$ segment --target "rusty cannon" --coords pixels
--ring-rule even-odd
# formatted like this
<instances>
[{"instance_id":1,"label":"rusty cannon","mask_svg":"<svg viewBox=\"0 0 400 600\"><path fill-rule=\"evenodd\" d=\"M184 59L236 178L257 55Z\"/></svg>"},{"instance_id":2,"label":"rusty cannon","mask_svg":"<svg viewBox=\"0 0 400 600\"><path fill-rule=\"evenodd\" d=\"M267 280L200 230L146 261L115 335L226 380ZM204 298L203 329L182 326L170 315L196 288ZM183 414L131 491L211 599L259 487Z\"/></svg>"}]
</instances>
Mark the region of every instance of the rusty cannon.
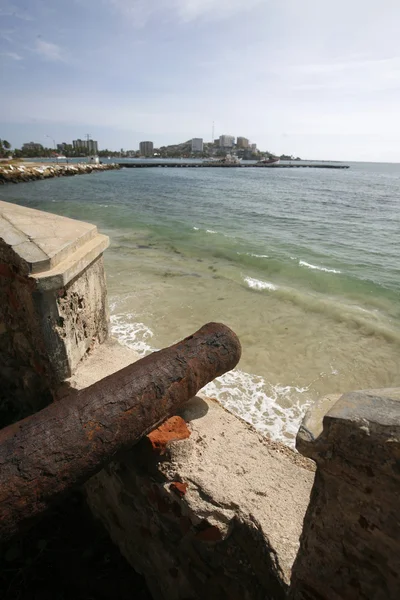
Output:
<instances>
[{"instance_id":1,"label":"rusty cannon","mask_svg":"<svg viewBox=\"0 0 400 600\"><path fill-rule=\"evenodd\" d=\"M209 323L195 333L176 344L146 357L78 392L50 405L44 409L0 431L0 535L3 541L21 532L33 519L46 511L51 505L74 487L81 484L101 469L120 452L128 449L169 417L210 381L235 367L241 356L240 342L234 332L222 324Z\"/></svg>"}]
</instances>

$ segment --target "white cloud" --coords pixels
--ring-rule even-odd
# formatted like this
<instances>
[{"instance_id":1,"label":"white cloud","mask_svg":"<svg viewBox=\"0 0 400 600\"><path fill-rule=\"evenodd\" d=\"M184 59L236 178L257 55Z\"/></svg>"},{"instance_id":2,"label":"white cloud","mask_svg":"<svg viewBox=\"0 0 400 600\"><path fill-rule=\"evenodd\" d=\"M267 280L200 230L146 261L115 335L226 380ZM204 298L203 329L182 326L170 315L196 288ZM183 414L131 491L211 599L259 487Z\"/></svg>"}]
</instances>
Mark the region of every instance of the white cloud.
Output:
<instances>
[{"instance_id":1,"label":"white cloud","mask_svg":"<svg viewBox=\"0 0 400 600\"><path fill-rule=\"evenodd\" d=\"M313 64L299 65L288 67L288 70L301 74L323 74L354 70L359 70L375 68L378 69L396 68L397 69L400 63L400 57L394 57L390 58L356 60L351 60L351 58L339 62L335 62L318 64Z\"/></svg>"},{"instance_id":2,"label":"white cloud","mask_svg":"<svg viewBox=\"0 0 400 600\"><path fill-rule=\"evenodd\" d=\"M1 54L0 52L0 56L5 57L11 59L15 61L20 61L24 59L18 54L14 52L2 52Z\"/></svg>"},{"instance_id":3,"label":"white cloud","mask_svg":"<svg viewBox=\"0 0 400 600\"><path fill-rule=\"evenodd\" d=\"M9 3L5 3L0 9L0 17L12 17L17 19L26 21L30 21L34 20L32 16L24 10L20 10L17 6Z\"/></svg>"},{"instance_id":4,"label":"white cloud","mask_svg":"<svg viewBox=\"0 0 400 600\"><path fill-rule=\"evenodd\" d=\"M158 0L103 0L106 4L110 5L125 17L130 18L137 27L144 27L152 15L157 9L156 4L158 4Z\"/></svg>"},{"instance_id":5,"label":"white cloud","mask_svg":"<svg viewBox=\"0 0 400 600\"><path fill-rule=\"evenodd\" d=\"M251 10L257 5L265 4L265 0L177 0L173 0L172 4L181 20L186 21L191 21L200 18L204 18L212 20L217 20L230 17L235 14Z\"/></svg>"},{"instance_id":6,"label":"white cloud","mask_svg":"<svg viewBox=\"0 0 400 600\"><path fill-rule=\"evenodd\" d=\"M0 40L4 40L11 44L13 44L14 43L15 29L10 29L6 30L0 30Z\"/></svg>"},{"instance_id":7,"label":"white cloud","mask_svg":"<svg viewBox=\"0 0 400 600\"><path fill-rule=\"evenodd\" d=\"M39 38L36 41L35 51L45 59L51 61L65 61L65 57L62 54L62 49L57 45L53 43L44 40Z\"/></svg>"},{"instance_id":8,"label":"white cloud","mask_svg":"<svg viewBox=\"0 0 400 600\"><path fill-rule=\"evenodd\" d=\"M171 0L167 3L166 0L102 0L105 4L111 6L124 16L132 19L135 24L140 27L145 26L150 19L155 15L167 16L167 18L175 18L179 21L187 23L198 19L211 20L219 20L230 17L237 13L249 11L258 5L262 5L267 0Z\"/></svg>"},{"instance_id":9,"label":"white cloud","mask_svg":"<svg viewBox=\"0 0 400 600\"><path fill-rule=\"evenodd\" d=\"M361 97L367 93L400 90L400 57L396 56L390 58L353 60L350 56L348 61L344 60L334 62L305 64L272 66L268 70L275 75L279 81L291 91L308 92L321 91L334 91L355 94Z\"/></svg>"}]
</instances>

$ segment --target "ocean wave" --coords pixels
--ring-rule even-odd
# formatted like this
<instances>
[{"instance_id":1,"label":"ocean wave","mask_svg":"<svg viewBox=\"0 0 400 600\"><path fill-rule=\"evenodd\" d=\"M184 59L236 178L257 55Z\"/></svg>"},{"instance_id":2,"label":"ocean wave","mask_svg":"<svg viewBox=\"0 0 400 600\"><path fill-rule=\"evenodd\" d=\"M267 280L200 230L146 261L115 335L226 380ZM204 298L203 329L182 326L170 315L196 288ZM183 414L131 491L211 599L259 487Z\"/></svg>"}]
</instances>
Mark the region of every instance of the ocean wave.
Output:
<instances>
[{"instance_id":1,"label":"ocean wave","mask_svg":"<svg viewBox=\"0 0 400 600\"><path fill-rule=\"evenodd\" d=\"M341 272L340 270L332 269L331 269L324 267L314 265L300 259L299 264L299 265L313 270L317 270L325 272L340 274Z\"/></svg>"},{"instance_id":2,"label":"ocean wave","mask_svg":"<svg viewBox=\"0 0 400 600\"><path fill-rule=\"evenodd\" d=\"M283 300L288 301L307 311L311 311L322 314L331 319L339 323L345 323L349 326L358 328L362 331L364 335L375 335L380 336L390 342L400 343L400 330L378 310L371 311L354 304L348 304L345 301L305 292L294 288L282 286L278 286L272 283L245 276L244 280L250 288L260 291L271 291Z\"/></svg>"},{"instance_id":3,"label":"ocean wave","mask_svg":"<svg viewBox=\"0 0 400 600\"><path fill-rule=\"evenodd\" d=\"M260 254L245 252L238 252L235 254L243 256L249 256L257 258L269 258L269 255Z\"/></svg>"},{"instance_id":4,"label":"ocean wave","mask_svg":"<svg viewBox=\"0 0 400 600\"><path fill-rule=\"evenodd\" d=\"M199 228L194 226L193 225L193 230L198 231L199 231Z\"/></svg>"},{"instance_id":5,"label":"ocean wave","mask_svg":"<svg viewBox=\"0 0 400 600\"><path fill-rule=\"evenodd\" d=\"M295 437L304 414L311 402L304 394L309 391L309 387L304 387L273 385L269 383L261 376L247 373L236 368L211 382L201 390L205 394L216 399L227 409L255 427L259 432L294 448ZM118 313L111 316L111 332L121 343L133 349L142 357L157 350L150 342L153 337L153 331L144 323L135 321L135 315L131 313L126 314Z\"/></svg>"},{"instance_id":6,"label":"ocean wave","mask_svg":"<svg viewBox=\"0 0 400 600\"><path fill-rule=\"evenodd\" d=\"M142 357L155 350L149 343L149 341L154 335L151 329L143 323L136 321L134 314L114 314L110 316L111 331L112 335L116 337L120 342L120 343L133 349Z\"/></svg>"},{"instance_id":7,"label":"ocean wave","mask_svg":"<svg viewBox=\"0 0 400 600\"><path fill-rule=\"evenodd\" d=\"M249 277L245 277L244 280L251 289L262 290L276 291L278 288L277 286L269 282L264 281Z\"/></svg>"},{"instance_id":8,"label":"ocean wave","mask_svg":"<svg viewBox=\"0 0 400 600\"><path fill-rule=\"evenodd\" d=\"M213 234L217 234L218 232L214 230L208 229L206 229L206 233Z\"/></svg>"},{"instance_id":9,"label":"ocean wave","mask_svg":"<svg viewBox=\"0 0 400 600\"><path fill-rule=\"evenodd\" d=\"M295 438L305 412L312 402L311 397L307 397L308 387L273 385L269 383L261 376L255 375L237 369L227 373L211 382L201 391L208 396L215 398L227 409L255 427L261 433L267 435L273 439L294 447Z\"/></svg>"}]
</instances>

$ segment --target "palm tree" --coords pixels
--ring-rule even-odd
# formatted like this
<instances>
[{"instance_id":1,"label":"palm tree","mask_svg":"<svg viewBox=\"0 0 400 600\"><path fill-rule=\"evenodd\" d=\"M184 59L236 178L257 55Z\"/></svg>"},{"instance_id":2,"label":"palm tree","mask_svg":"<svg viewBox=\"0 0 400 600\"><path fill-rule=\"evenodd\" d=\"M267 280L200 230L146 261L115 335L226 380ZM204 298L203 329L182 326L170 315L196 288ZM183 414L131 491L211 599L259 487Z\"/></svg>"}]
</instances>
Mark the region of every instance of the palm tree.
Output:
<instances>
[{"instance_id":1,"label":"palm tree","mask_svg":"<svg viewBox=\"0 0 400 600\"><path fill-rule=\"evenodd\" d=\"M6 140L2 140L2 147L3 145L4 149L9 150L11 149L11 144Z\"/></svg>"}]
</instances>

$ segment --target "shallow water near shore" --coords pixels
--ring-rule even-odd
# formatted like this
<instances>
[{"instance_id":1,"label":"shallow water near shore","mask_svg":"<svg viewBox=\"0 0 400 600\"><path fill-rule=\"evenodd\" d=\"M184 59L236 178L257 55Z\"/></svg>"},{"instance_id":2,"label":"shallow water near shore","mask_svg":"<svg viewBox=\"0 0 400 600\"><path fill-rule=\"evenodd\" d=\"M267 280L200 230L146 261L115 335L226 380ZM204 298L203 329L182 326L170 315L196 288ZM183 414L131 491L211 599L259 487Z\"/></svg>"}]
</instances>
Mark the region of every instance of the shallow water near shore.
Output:
<instances>
[{"instance_id":1,"label":"shallow water near shore","mask_svg":"<svg viewBox=\"0 0 400 600\"><path fill-rule=\"evenodd\" d=\"M196 330L207 321L222 321L234 329L241 339L244 354L237 369L209 385L206 391L264 432L291 445L305 408L320 395L357 389L400 385L400 165L354 163L348 171L241 169L126 169L98 174L4 186L0 192L2 199L96 223L111 239L111 247L105 254L112 329L117 337L143 354L170 344Z\"/></svg>"}]
</instances>

